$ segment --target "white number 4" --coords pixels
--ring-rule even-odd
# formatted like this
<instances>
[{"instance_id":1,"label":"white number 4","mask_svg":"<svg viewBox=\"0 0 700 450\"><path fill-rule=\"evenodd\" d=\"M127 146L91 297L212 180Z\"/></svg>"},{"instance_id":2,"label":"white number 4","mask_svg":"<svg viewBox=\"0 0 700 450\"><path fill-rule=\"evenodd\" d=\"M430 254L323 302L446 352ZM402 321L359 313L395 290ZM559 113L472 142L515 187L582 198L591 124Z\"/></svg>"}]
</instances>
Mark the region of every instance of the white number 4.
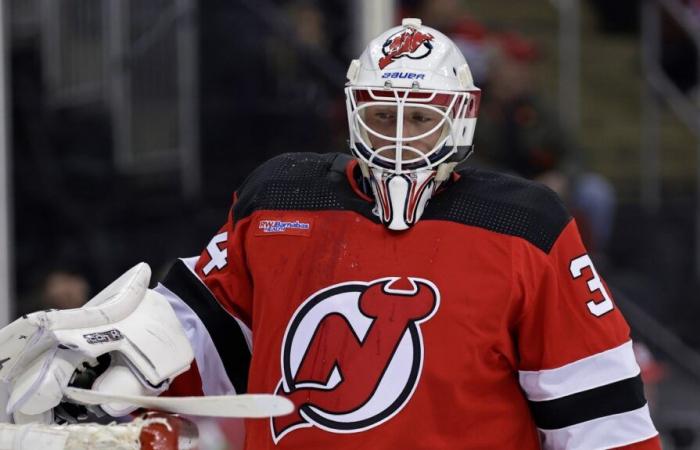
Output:
<instances>
[{"instance_id":1,"label":"white number 4","mask_svg":"<svg viewBox=\"0 0 700 450\"><path fill-rule=\"evenodd\" d=\"M589 256L585 254L571 261L570 267L570 271L574 279L581 277L583 268L589 267L592 273L593 277L587 280L588 287L591 293L599 292L605 300L597 302L594 300L587 301L587 307L592 314L599 317L613 310L614 306L610 296L604 286Z\"/></svg>"},{"instance_id":2,"label":"white number 4","mask_svg":"<svg viewBox=\"0 0 700 450\"><path fill-rule=\"evenodd\" d=\"M211 259L202 269L205 276L208 275L215 267L219 270L223 269L227 263L227 250L225 246L222 250L219 246L220 243L227 241L227 232L223 232L213 237L206 249Z\"/></svg>"}]
</instances>

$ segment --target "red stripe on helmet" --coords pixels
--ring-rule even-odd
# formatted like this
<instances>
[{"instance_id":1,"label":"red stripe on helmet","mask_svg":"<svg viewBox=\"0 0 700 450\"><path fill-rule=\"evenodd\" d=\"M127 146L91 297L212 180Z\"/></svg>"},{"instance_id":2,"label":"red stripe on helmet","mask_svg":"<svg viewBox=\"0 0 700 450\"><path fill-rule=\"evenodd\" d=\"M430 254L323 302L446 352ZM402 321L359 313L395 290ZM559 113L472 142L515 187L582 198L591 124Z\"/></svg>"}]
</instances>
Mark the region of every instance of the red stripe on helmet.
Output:
<instances>
[{"instance_id":1,"label":"red stripe on helmet","mask_svg":"<svg viewBox=\"0 0 700 450\"><path fill-rule=\"evenodd\" d=\"M418 204L425 190L437 175L434 171L419 187L414 179L410 181L409 197L405 214L405 219L407 223L414 223L416 219L415 216Z\"/></svg>"},{"instance_id":2,"label":"red stripe on helmet","mask_svg":"<svg viewBox=\"0 0 700 450\"><path fill-rule=\"evenodd\" d=\"M443 107L447 108L451 105L454 99L459 93L438 93L414 91L407 94L399 90L398 97L395 93L395 90L378 89L353 90L357 103L379 101L395 101L396 99L419 100L414 103L420 105L427 105ZM481 90L468 91L467 104L464 110L463 118L475 118L478 112L480 102Z\"/></svg>"}]
</instances>

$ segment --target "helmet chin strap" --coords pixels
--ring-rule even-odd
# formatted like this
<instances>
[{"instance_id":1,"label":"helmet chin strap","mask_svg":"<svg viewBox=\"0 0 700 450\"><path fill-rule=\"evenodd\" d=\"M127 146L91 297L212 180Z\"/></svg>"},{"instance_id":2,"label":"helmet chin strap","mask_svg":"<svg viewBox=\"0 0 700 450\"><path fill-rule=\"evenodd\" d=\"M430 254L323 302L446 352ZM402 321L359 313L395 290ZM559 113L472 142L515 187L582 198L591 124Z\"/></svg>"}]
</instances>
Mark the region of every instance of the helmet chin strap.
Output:
<instances>
[{"instance_id":1,"label":"helmet chin strap","mask_svg":"<svg viewBox=\"0 0 700 450\"><path fill-rule=\"evenodd\" d=\"M374 212L389 229L398 231L407 229L414 225L420 218L428 201L436 190L437 185L436 176L439 171L431 170L423 170L405 174L398 174L379 168L371 168L361 161L360 165L363 175L368 174L376 202Z\"/></svg>"}]
</instances>

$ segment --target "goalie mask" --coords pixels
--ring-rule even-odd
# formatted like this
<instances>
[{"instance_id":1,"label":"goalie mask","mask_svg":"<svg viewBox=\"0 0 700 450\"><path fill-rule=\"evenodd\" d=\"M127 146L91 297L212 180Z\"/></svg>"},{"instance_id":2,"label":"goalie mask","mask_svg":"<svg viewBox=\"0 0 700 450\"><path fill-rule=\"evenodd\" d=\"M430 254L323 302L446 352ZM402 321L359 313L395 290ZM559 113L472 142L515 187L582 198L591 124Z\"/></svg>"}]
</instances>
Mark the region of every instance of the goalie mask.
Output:
<instances>
[{"instance_id":1,"label":"goalie mask","mask_svg":"<svg viewBox=\"0 0 700 450\"><path fill-rule=\"evenodd\" d=\"M353 60L348 70L345 92L350 136L350 150L359 161L364 177L369 181L376 201L375 212L390 230L404 230L412 226L420 218L429 199L450 176L455 166L470 155L479 101L480 90L474 86L470 70L461 52L450 39L436 30L421 25L420 19L404 19L401 27L392 28L372 41L358 60Z\"/></svg>"}]
</instances>

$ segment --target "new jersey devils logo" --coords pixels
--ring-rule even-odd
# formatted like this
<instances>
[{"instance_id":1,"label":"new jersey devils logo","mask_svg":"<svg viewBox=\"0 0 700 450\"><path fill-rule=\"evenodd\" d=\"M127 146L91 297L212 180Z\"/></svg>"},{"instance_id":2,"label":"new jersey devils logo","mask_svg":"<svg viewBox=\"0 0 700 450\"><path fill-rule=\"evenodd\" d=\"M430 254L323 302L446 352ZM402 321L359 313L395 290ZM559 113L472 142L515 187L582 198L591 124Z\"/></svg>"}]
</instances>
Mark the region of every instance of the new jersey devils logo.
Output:
<instances>
[{"instance_id":1,"label":"new jersey devils logo","mask_svg":"<svg viewBox=\"0 0 700 450\"><path fill-rule=\"evenodd\" d=\"M380 69L383 69L395 60L405 56L411 59L420 59L428 56L431 52L433 47L431 42L434 38L430 33L423 33L413 28L408 28L393 35L387 39L383 45L382 50L384 56L380 59L378 64Z\"/></svg>"},{"instance_id":2,"label":"new jersey devils logo","mask_svg":"<svg viewBox=\"0 0 700 450\"><path fill-rule=\"evenodd\" d=\"M285 396L297 406L293 414L271 419L272 436L276 443L288 433L298 428L316 426L328 431L339 433L357 432L377 426L397 414L412 396L420 377L423 361L423 343L419 325L432 317L439 307L440 295L436 286L430 281L416 278L408 278L411 288L406 290L397 289L399 277L390 277L369 282L350 282L329 287L312 295L296 311L286 330L281 356L282 376L275 393Z\"/></svg>"}]
</instances>

